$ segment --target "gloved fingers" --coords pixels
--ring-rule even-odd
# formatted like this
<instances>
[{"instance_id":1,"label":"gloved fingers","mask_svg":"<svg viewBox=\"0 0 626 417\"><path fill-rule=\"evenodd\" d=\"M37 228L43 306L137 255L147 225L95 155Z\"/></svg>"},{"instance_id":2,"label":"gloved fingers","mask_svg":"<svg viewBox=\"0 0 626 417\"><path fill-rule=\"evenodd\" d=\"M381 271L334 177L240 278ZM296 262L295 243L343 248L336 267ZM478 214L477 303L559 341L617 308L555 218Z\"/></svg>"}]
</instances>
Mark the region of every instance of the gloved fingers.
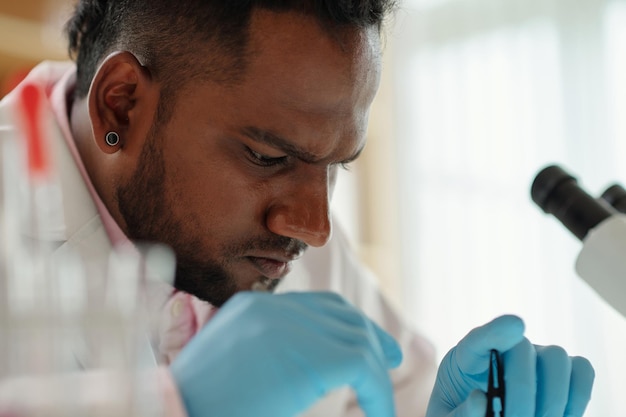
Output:
<instances>
[{"instance_id":1,"label":"gloved fingers","mask_svg":"<svg viewBox=\"0 0 626 417\"><path fill-rule=\"evenodd\" d=\"M363 313L345 299L338 294L331 292L295 292L282 294L278 295L282 297L287 297L293 302L316 313L315 316L326 316L331 318L335 321L340 320L348 324L355 325L362 325L365 317Z\"/></svg>"},{"instance_id":2,"label":"gloved fingers","mask_svg":"<svg viewBox=\"0 0 626 417\"><path fill-rule=\"evenodd\" d=\"M536 415L548 417L559 417L563 416L568 401L570 385L570 379L572 375L572 362L566 351L560 347L556 346L536 346L537 358L537 392Z\"/></svg>"},{"instance_id":3,"label":"gloved fingers","mask_svg":"<svg viewBox=\"0 0 626 417\"><path fill-rule=\"evenodd\" d=\"M397 341L388 333L384 330L376 323L368 319L369 322L374 330L376 335L385 355L387 366L389 368L396 368L401 364L403 357L402 351Z\"/></svg>"},{"instance_id":4,"label":"gloved fingers","mask_svg":"<svg viewBox=\"0 0 626 417\"><path fill-rule=\"evenodd\" d=\"M187 408L195 410L218 409L217 414L238 417L255 412L269 395L272 399L260 414L280 417L297 415L331 390L343 386L352 386L367 417L394 417L393 391L380 334L372 323L340 297L330 294L295 294L275 295L255 293L240 293L231 298L201 332L186 347L170 368ZM225 394L239 390L250 393L249 405L234 401ZM223 362L223 357L233 357L233 361ZM282 393L275 398L271 396L273 392Z\"/></svg>"},{"instance_id":5,"label":"gloved fingers","mask_svg":"<svg viewBox=\"0 0 626 417\"><path fill-rule=\"evenodd\" d=\"M402 353L399 345L393 337L343 298L337 294L329 292L284 293L282 296L290 296L302 307L309 308L314 315L315 326L338 338L343 338L347 341L350 337L353 341L360 340L362 336L366 336L368 343L375 347L382 361L390 368L398 367L402 360ZM324 327L319 327L319 323L326 323Z\"/></svg>"},{"instance_id":6,"label":"gloved fingers","mask_svg":"<svg viewBox=\"0 0 626 417\"><path fill-rule=\"evenodd\" d=\"M565 416L578 417L582 416L591 397L592 388L595 377L595 373L591 364L587 359L580 357L571 357L571 378L569 386L568 401L565 411Z\"/></svg>"},{"instance_id":7,"label":"gloved fingers","mask_svg":"<svg viewBox=\"0 0 626 417\"><path fill-rule=\"evenodd\" d=\"M362 367L364 363L366 366L357 374L357 378L351 384L356 394L357 400L366 417L395 417L395 407L393 390L393 386L387 370L377 365L377 361L371 356L367 355L362 355L358 361L362 363L355 364L355 367ZM357 358L360 356L361 352L356 352L350 357Z\"/></svg>"},{"instance_id":8,"label":"gloved fingers","mask_svg":"<svg viewBox=\"0 0 626 417\"><path fill-rule=\"evenodd\" d=\"M487 399L485 395L482 391L478 390L473 390L468 396L464 402L450 412L446 417L485 417L486 410L487 404Z\"/></svg>"},{"instance_id":9,"label":"gloved fingers","mask_svg":"<svg viewBox=\"0 0 626 417\"><path fill-rule=\"evenodd\" d=\"M471 375L475 375L485 372L489 366L490 351L493 349L503 352L507 351L520 342L523 338L524 328L524 324L520 317L509 315L505 315L499 317L488 323L480 327L474 329L460 341L456 348L455 358L458 366L463 373Z\"/></svg>"},{"instance_id":10,"label":"gloved fingers","mask_svg":"<svg viewBox=\"0 0 626 417\"><path fill-rule=\"evenodd\" d=\"M335 310L343 311L346 305L351 305L342 296L336 293L327 291L309 291L305 292L289 292L276 295L279 297L284 297L294 301L301 305L311 307L317 307L324 306L322 313L329 313L333 315L337 314Z\"/></svg>"},{"instance_id":11,"label":"gloved fingers","mask_svg":"<svg viewBox=\"0 0 626 417\"><path fill-rule=\"evenodd\" d=\"M537 398L537 356L535 348L525 337L523 340L503 354L503 361L505 372L505 387L506 391L505 398L505 415L524 417L531 417L535 416L535 406Z\"/></svg>"},{"instance_id":12,"label":"gloved fingers","mask_svg":"<svg viewBox=\"0 0 626 417\"><path fill-rule=\"evenodd\" d=\"M304 329L294 329L294 337L305 340L297 351L290 350L286 354L288 358L287 364L298 364L302 374L316 386L316 399L336 388L344 386L349 386L355 391L359 404L367 417L395 417L395 409L392 384L388 371L375 352L368 346L361 346L354 344L348 344L334 338L317 338L317 340L307 340L311 333Z\"/></svg>"},{"instance_id":13,"label":"gloved fingers","mask_svg":"<svg viewBox=\"0 0 626 417\"><path fill-rule=\"evenodd\" d=\"M380 362L381 366L391 369L396 367L402 362L402 353L398 344L391 336L378 326L365 317L360 324L350 324L343 322L334 320L330 317L319 317L315 324L316 328L312 329L315 332L322 332L328 337L349 345L357 346L363 349L371 349Z\"/></svg>"}]
</instances>

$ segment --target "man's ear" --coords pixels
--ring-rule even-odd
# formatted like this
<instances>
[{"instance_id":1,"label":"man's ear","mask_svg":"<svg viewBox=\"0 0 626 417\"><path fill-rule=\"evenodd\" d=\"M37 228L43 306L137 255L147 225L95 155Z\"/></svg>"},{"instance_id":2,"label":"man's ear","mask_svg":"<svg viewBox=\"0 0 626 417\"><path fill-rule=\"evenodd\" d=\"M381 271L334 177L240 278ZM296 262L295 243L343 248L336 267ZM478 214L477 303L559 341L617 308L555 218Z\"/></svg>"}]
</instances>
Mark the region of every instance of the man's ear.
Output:
<instances>
[{"instance_id":1,"label":"man's ear","mask_svg":"<svg viewBox=\"0 0 626 417\"><path fill-rule=\"evenodd\" d=\"M150 91L154 86L149 70L141 64L134 54L127 51L113 53L106 57L97 70L91 84L88 96L88 108L92 126L94 140L102 152L109 153L115 153L124 146L131 135L133 123L137 123L141 111L138 107L152 102L148 98ZM108 140L116 135L106 135L110 132L115 132L120 141L116 142Z\"/></svg>"}]
</instances>

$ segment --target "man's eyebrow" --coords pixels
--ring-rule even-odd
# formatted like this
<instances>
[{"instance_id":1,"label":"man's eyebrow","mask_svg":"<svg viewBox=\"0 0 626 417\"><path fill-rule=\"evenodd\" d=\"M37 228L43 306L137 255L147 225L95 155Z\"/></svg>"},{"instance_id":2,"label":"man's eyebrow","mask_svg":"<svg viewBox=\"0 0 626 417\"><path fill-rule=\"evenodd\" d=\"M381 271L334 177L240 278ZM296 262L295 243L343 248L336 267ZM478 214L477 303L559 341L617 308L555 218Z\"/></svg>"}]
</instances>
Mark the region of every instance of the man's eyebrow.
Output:
<instances>
[{"instance_id":1,"label":"man's eyebrow","mask_svg":"<svg viewBox=\"0 0 626 417\"><path fill-rule=\"evenodd\" d=\"M259 128L249 126L242 129L243 134L255 141L272 147L280 149L289 155L308 163L315 163L321 161L322 158L318 156L306 151L295 145L289 140L273 133ZM362 151L364 147L361 147L355 154L342 161L336 161L340 164L347 164L357 159Z\"/></svg>"},{"instance_id":2,"label":"man's eyebrow","mask_svg":"<svg viewBox=\"0 0 626 417\"><path fill-rule=\"evenodd\" d=\"M306 151L295 145L290 141L271 132L258 128L249 126L242 129L242 133L257 142L276 148L280 149L289 155L297 158L309 163L314 163L320 160L318 156Z\"/></svg>"}]
</instances>

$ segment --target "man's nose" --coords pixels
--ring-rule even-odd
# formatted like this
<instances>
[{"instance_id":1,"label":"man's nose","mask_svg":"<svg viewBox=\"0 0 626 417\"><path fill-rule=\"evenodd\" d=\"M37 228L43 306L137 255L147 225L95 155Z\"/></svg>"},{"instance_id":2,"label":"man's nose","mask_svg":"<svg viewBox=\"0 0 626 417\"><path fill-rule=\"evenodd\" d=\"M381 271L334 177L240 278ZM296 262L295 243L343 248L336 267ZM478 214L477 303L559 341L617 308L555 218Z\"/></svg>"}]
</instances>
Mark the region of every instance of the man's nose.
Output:
<instances>
[{"instance_id":1,"label":"man's nose","mask_svg":"<svg viewBox=\"0 0 626 417\"><path fill-rule=\"evenodd\" d=\"M270 231L279 235L299 240L312 247L320 247L326 244L331 237L332 229L332 222L330 216L330 199L328 177L326 176L316 183L304 181L297 186L293 192L286 193L271 206L267 213L266 224Z\"/></svg>"}]
</instances>

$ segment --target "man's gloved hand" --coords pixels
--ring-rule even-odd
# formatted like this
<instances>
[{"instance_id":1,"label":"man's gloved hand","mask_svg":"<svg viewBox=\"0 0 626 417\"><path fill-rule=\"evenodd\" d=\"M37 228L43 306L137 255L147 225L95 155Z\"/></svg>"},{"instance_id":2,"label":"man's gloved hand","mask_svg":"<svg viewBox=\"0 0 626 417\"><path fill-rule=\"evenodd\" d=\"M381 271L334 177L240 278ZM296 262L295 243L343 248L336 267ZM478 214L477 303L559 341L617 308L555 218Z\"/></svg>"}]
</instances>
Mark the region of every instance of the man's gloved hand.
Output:
<instances>
[{"instance_id":1,"label":"man's gloved hand","mask_svg":"<svg viewBox=\"0 0 626 417\"><path fill-rule=\"evenodd\" d=\"M387 369L398 366L401 361L401 351L394 339L338 295L331 293L291 293L277 295L245 292L236 295L224 305L216 315L186 346L170 367L190 417L213 416L243 417L255 416L292 417L305 410L331 390L343 386L351 386L356 393L360 405L367 417L395 417L392 386Z\"/></svg>"},{"instance_id":2,"label":"man's gloved hand","mask_svg":"<svg viewBox=\"0 0 626 417\"><path fill-rule=\"evenodd\" d=\"M595 373L591 365L584 357L569 357L562 348L555 346L534 346L523 336L524 325L521 319L515 316L502 316L483 326L473 330L454 348L445 357L441 363L433 392L428 406L427 417L485 417L487 401L484 392L487 388L491 349L496 349L501 353L505 372L505 417L562 416L573 417L582 416L590 397Z\"/></svg>"}]
</instances>

